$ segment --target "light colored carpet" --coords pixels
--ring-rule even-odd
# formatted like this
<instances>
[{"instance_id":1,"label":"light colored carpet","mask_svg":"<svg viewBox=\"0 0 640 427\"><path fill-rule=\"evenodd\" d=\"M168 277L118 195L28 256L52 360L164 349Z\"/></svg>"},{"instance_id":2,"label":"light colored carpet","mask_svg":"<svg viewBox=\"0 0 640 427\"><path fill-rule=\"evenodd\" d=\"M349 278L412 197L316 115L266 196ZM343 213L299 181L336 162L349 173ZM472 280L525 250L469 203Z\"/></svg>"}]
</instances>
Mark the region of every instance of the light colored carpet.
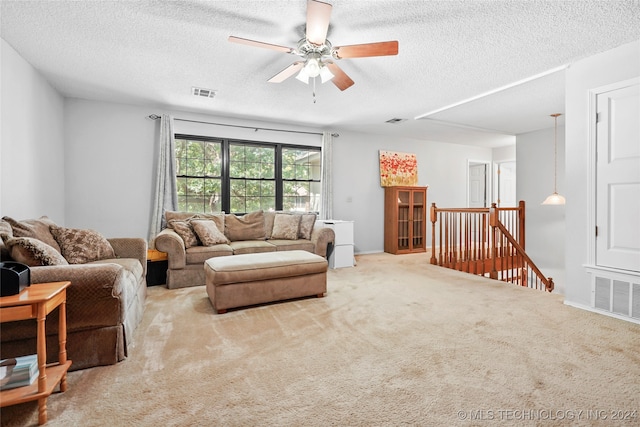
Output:
<instances>
[{"instance_id":1,"label":"light colored carpet","mask_svg":"<svg viewBox=\"0 0 640 427\"><path fill-rule=\"evenodd\" d=\"M328 296L267 305L215 315L203 287L170 290L151 286L145 316L127 360L119 364L69 373L69 391L48 398L49 426L243 426L550 425L639 425L640 417L640 326L563 305L561 296L521 288L429 265L427 254L402 255L376 254L357 256L357 267L329 271ZM37 425L37 404L31 403L2 409L2 426ZM615 411L628 411L629 421L612 423Z\"/></svg>"}]
</instances>

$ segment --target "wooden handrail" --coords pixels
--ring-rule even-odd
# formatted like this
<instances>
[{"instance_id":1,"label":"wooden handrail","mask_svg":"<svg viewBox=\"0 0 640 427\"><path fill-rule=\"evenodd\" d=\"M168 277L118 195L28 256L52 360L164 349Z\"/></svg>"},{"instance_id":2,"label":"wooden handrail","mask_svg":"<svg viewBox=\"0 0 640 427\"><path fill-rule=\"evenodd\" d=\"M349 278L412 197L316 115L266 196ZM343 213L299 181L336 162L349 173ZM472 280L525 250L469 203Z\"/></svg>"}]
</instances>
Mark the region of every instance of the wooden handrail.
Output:
<instances>
[{"instance_id":1,"label":"wooden handrail","mask_svg":"<svg viewBox=\"0 0 640 427\"><path fill-rule=\"evenodd\" d=\"M488 208L438 208L434 202L431 206L430 217L432 224L432 252L430 260L432 264L486 276L495 279L517 283L523 286L539 288L542 283L545 290L551 292L554 286L552 278L546 278L525 252L525 201L520 201L516 207L497 207L495 203Z\"/></svg>"},{"instance_id":2,"label":"wooden handrail","mask_svg":"<svg viewBox=\"0 0 640 427\"><path fill-rule=\"evenodd\" d=\"M517 251L519 256L522 256L528 265L533 271L540 279L545 286L545 288L548 292L552 292L554 289L554 283L552 277L546 278L526 253L523 247L518 243L504 226L502 223L498 222L496 226L503 234L509 241Z\"/></svg>"}]
</instances>

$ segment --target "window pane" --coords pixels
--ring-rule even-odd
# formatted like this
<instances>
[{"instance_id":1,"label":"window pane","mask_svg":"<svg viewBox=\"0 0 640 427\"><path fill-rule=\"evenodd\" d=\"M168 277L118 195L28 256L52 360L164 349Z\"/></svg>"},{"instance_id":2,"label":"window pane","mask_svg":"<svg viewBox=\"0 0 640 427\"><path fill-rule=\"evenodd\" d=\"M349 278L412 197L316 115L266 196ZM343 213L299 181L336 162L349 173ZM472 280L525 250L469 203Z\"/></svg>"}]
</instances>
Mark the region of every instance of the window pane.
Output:
<instances>
[{"instance_id":1,"label":"window pane","mask_svg":"<svg viewBox=\"0 0 640 427\"><path fill-rule=\"evenodd\" d=\"M308 164L299 164L297 165L296 166L296 179L301 180L306 180L310 178L309 169L309 168Z\"/></svg>"},{"instance_id":2,"label":"window pane","mask_svg":"<svg viewBox=\"0 0 640 427\"><path fill-rule=\"evenodd\" d=\"M244 162L235 162L231 161L230 164L230 177L237 178L242 178L245 176L244 171Z\"/></svg>"},{"instance_id":3,"label":"window pane","mask_svg":"<svg viewBox=\"0 0 640 427\"><path fill-rule=\"evenodd\" d=\"M220 143L207 142L205 149L205 169L204 171L206 176L211 176L220 177L222 173L222 148Z\"/></svg>"},{"instance_id":4,"label":"window pane","mask_svg":"<svg viewBox=\"0 0 640 427\"><path fill-rule=\"evenodd\" d=\"M251 180L231 180L231 195L232 199L231 208L231 212L236 213L255 211L260 209L267 210L275 210L275 181Z\"/></svg>"},{"instance_id":5,"label":"window pane","mask_svg":"<svg viewBox=\"0 0 640 427\"><path fill-rule=\"evenodd\" d=\"M274 179L275 177L275 164L273 163L263 163L262 162L261 167L260 177L266 179Z\"/></svg>"},{"instance_id":6,"label":"window pane","mask_svg":"<svg viewBox=\"0 0 640 427\"><path fill-rule=\"evenodd\" d=\"M252 145L248 145L230 144L230 176L236 178L256 178L275 179L275 147L263 147Z\"/></svg>"},{"instance_id":7,"label":"window pane","mask_svg":"<svg viewBox=\"0 0 640 427\"><path fill-rule=\"evenodd\" d=\"M320 211L321 191L321 182L310 182L310 190L309 207L308 211L318 212Z\"/></svg>"},{"instance_id":8,"label":"window pane","mask_svg":"<svg viewBox=\"0 0 640 427\"><path fill-rule=\"evenodd\" d=\"M296 179L295 171L296 162L297 150L284 148L282 150L282 173L283 179Z\"/></svg>"},{"instance_id":9,"label":"window pane","mask_svg":"<svg viewBox=\"0 0 640 427\"><path fill-rule=\"evenodd\" d=\"M310 166L310 179L317 180L321 180L321 165L318 161L318 163L312 163Z\"/></svg>"},{"instance_id":10,"label":"window pane","mask_svg":"<svg viewBox=\"0 0 640 427\"><path fill-rule=\"evenodd\" d=\"M221 183L221 179L207 179L205 182L205 189L206 203L205 208L202 212L209 213L222 212L222 204Z\"/></svg>"},{"instance_id":11,"label":"window pane","mask_svg":"<svg viewBox=\"0 0 640 427\"><path fill-rule=\"evenodd\" d=\"M283 162L282 169L282 178L284 179L291 180L295 179L295 165L289 164L284 164Z\"/></svg>"},{"instance_id":12,"label":"window pane","mask_svg":"<svg viewBox=\"0 0 640 427\"><path fill-rule=\"evenodd\" d=\"M245 212L249 212L254 211L261 209L260 198L261 197L247 197L246 202L246 208Z\"/></svg>"},{"instance_id":13,"label":"window pane","mask_svg":"<svg viewBox=\"0 0 640 427\"><path fill-rule=\"evenodd\" d=\"M311 205L310 182L283 182L283 188L284 192L283 197L283 209L287 210L306 211L311 210Z\"/></svg>"},{"instance_id":14,"label":"window pane","mask_svg":"<svg viewBox=\"0 0 640 427\"><path fill-rule=\"evenodd\" d=\"M264 197L272 197L275 202L275 181L261 181L261 195Z\"/></svg>"},{"instance_id":15,"label":"window pane","mask_svg":"<svg viewBox=\"0 0 640 427\"><path fill-rule=\"evenodd\" d=\"M230 159L232 159L238 161L244 162L244 145L232 144L231 144L229 148L230 154Z\"/></svg>"},{"instance_id":16,"label":"window pane","mask_svg":"<svg viewBox=\"0 0 640 427\"><path fill-rule=\"evenodd\" d=\"M190 141L187 148L186 157L186 175L193 176L202 176L204 172L204 142L200 141Z\"/></svg>"},{"instance_id":17,"label":"window pane","mask_svg":"<svg viewBox=\"0 0 640 427\"><path fill-rule=\"evenodd\" d=\"M236 213L247 212L246 207L246 186L244 180L238 180L232 179L230 184L231 204L231 212Z\"/></svg>"}]
</instances>

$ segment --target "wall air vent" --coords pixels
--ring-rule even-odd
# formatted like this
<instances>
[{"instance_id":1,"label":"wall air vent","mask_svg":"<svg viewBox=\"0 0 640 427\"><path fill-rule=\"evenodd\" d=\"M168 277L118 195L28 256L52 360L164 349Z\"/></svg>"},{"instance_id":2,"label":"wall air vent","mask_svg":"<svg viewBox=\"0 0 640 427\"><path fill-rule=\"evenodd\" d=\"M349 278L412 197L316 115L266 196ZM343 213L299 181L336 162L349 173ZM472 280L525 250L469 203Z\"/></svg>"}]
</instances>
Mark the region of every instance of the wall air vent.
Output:
<instances>
[{"instance_id":1,"label":"wall air vent","mask_svg":"<svg viewBox=\"0 0 640 427\"><path fill-rule=\"evenodd\" d=\"M406 121L407 119L396 118L392 118L392 119L386 121L386 123L396 124L402 122Z\"/></svg>"},{"instance_id":2,"label":"wall air vent","mask_svg":"<svg viewBox=\"0 0 640 427\"><path fill-rule=\"evenodd\" d=\"M640 277L635 273L630 274L620 271L615 272L592 267L586 269L590 273L591 279L591 288L592 294L591 307L599 311L612 314L617 317L629 319L640 320Z\"/></svg>"},{"instance_id":3,"label":"wall air vent","mask_svg":"<svg viewBox=\"0 0 640 427\"><path fill-rule=\"evenodd\" d=\"M194 96L198 96L208 98L214 98L217 92L216 90L202 88L192 87L192 93Z\"/></svg>"}]
</instances>

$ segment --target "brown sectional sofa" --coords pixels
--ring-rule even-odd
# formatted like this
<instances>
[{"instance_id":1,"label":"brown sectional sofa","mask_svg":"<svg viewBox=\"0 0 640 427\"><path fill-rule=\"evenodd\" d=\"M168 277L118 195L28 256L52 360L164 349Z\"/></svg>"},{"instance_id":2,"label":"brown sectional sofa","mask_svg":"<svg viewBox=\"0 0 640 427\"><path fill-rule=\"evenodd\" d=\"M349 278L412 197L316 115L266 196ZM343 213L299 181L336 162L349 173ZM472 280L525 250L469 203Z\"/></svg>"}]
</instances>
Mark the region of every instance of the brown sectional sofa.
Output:
<instances>
[{"instance_id":1,"label":"brown sectional sofa","mask_svg":"<svg viewBox=\"0 0 640 427\"><path fill-rule=\"evenodd\" d=\"M108 253L97 254L100 259L84 263L68 264L62 255L63 251L50 232L50 227L56 223L45 217L23 221L16 221L6 217L0 221L0 252L3 261L16 261L30 265L31 286L36 286L40 283L60 281L70 281L71 285L67 290L67 357L72 360L71 371L96 366L114 364L125 359L135 331L142 318L146 295L146 270L147 244L144 238L125 238L101 239L103 246L106 239ZM36 326L34 321L3 322L0 338L0 358L6 358L36 353ZM46 319L47 353L49 362L57 361L58 345L58 310L54 310ZM99 246L80 232L80 244L86 243L93 247ZM58 227L62 231L75 230Z\"/></svg>"},{"instance_id":2,"label":"brown sectional sofa","mask_svg":"<svg viewBox=\"0 0 640 427\"><path fill-rule=\"evenodd\" d=\"M334 244L335 236L333 229L316 224L316 214L266 211L259 210L240 216L232 214L198 214L182 212L165 212L167 227L156 236L155 243L156 250L168 253L167 287L172 288L205 285L204 261L213 257L277 251L304 250L326 258L328 249ZM198 221L213 221L222 236L212 244L205 245L194 228L199 226Z\"/></svg>"}]
</instances>

